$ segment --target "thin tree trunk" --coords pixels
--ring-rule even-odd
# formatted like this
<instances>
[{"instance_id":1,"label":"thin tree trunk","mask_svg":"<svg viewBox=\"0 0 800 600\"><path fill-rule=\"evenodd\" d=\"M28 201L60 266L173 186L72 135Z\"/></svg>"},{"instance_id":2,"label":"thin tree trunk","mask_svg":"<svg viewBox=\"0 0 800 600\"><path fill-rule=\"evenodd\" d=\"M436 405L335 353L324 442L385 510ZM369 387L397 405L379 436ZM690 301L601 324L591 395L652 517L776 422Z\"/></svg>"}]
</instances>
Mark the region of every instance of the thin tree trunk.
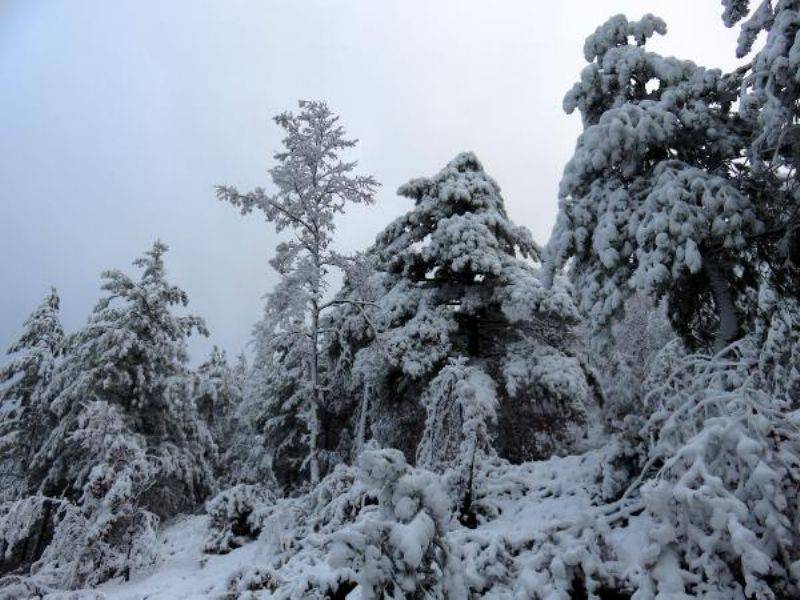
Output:
<instances>
[{"instance_id":1,"label":"thin tree trunk","mask_svg":"<svg viewBox=\"0 0 800 600\"><path fill-rule=\"evenodd\" d=\"M318 333L319 331L319 314L318 303L315 299L313 306L312 315L312 357L311 364L312 396L310 422L310 438L309 445L311 480L312 484L319 484L320 476L320 471L317 445L320 432L319 411L320 399L319 372L318 374L319 362Z\"/></svg>"},{"instance_id":2,"label":"thin tree trunk","mask_svg":"<svg viewBox=\"0 0 800 600\"><path fill-rule=\"evenodd\" d=\"M366 441L366 431L367 417L369 409L369 385L365 382L362 396L356 442L356 450L359 455Z\"/></svg>"},{"instance_id":3,"label":"thin tree trunk","mask_svg":"<svg viewBox=\"0 0 800 600\"><path fill-rule=\"evenodd\" d=\"M703 256L703 270L707 276L710 288L715 302L718 319L718 324L714 339L714 351L719 352L736 339L739 329L739 325L732 292L722 267L716 257L710 256Z\"/></svg>"}]
</instances>

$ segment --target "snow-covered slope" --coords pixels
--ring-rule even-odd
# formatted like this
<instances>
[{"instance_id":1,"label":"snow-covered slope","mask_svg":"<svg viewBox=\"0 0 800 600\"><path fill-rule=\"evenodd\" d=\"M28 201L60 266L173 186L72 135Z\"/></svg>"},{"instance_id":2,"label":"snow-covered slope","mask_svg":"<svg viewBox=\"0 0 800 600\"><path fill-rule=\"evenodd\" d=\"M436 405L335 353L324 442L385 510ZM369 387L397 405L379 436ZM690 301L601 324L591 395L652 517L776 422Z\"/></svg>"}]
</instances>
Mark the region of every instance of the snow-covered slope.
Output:
<instances>
[{"instance_id":1,"label":"snow-covered slope","mask_svg":"<svg viewBox=\"0 0 800 600\"><path fill-rule=\"evenodd\" d=\"M452 547L460 552L459 562L464 565L465 584L474 589L484 589L486 598L506 598L529 593L555 583L542 581L533 563L541 560L543 546L554 543L554 533L581 523L590 524L597 507L601 452L596 452L518 465L497 465L477 502L484 515L478 528L470 529L456 525L447 535ZM208 515L182 517L166 525L159 535L161 562L153 571L134 575L129 582L110 582L98 588L110 600L178 600L225 597L228 579L234 574L254 567L271 565L273 545L265 539L255 541L222 555L202 553L209 526ZM635 565L637 553L624 551L638 545L623 532L615 533L620 556ZM626 531L636 538L639 528L629 527ZM360 597L358 588L347 598ZM580 548L575 548L576 560L580 560ZM270 597L268 592L261 592L260 597ZM327 565L318 564L319 569L327 570Z\"/></svg>"},{"instance_id":2,"label":"snow-covered slope","mask_svg":"<svg viewBox=\"0 0 800 600\"><path fill-rule=\"evenodd\" d=\"M182 517L166 525L158 536L162 558L160 564L151 572L134 575L128 583L110 582L98 588L109 600L188 600L211 598L223 594L228 576L237 570L257 563L262 553L262 545L257 541L224 555L203 554L204 542L208 532L208 517L204 515Z\"/></svg>"}]
</instances>

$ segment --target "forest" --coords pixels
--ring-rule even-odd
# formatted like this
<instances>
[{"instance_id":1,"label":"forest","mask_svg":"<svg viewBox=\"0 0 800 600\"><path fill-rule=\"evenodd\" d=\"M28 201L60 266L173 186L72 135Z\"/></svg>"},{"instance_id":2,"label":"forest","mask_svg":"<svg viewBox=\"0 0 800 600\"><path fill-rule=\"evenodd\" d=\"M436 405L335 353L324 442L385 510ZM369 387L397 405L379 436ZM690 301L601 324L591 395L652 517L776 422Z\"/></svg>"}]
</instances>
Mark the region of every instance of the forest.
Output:
<instances>
[{"instance_id":1,"label":"forest","mask_svg":"<svg viewBox=\"0 0 800 600\"><path fill-rule=\"evenodd\" d=\"M798 0L723 0L723 25L738 28L740 68L728 73L652 52L647 42L668 32L662 18L613 16L585 40L585 66L564 98L563 110L580 115L582 129L560 182L557 220L548 242L541 244L508 214L501 189L473 152L462 152L397 189L409 208L359 253L342 253L337 238L337 220L355 205L373 205L380 183L349 157L357 143L325 100L304 100L273 118L284 139L269 161L266 188L216 187L216 199L249 220L265 220L282 239L268 259L278 279L240 357L217 348L195 367L186 350L189 336L210 336L184 291L170 282L168 245L158 239L127 267L101 273L101 296L81 329L64 331L56 288L34 307L0 365L0 599L165 598L387 600L413 599L666 600L690 598L780 600L800 598L800 14Z\"/></svg>"}]
</instances>

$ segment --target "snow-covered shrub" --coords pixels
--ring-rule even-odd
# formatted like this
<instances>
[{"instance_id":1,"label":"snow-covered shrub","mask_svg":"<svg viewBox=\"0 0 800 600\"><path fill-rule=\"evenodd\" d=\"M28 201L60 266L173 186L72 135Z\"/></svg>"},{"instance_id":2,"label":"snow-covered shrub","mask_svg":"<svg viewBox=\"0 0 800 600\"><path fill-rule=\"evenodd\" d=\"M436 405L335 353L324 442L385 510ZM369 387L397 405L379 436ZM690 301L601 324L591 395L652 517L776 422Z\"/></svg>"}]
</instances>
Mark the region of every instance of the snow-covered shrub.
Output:
<instances>
[{"instance_id":1,"label":"snow-covered shrub","mask_svg":"<svg viewBox=\"0 0 800 600\"><path fill-rule=\"evenodd\" d=\"M76 591L68 591L47 585L40 581L30 577L17 575L12 575L0 579L0 600L107 600L106 596L100 592L87 589Z\"/></svg>"},{"instance_id":2,"label":"snow-covered shrub","mask_svg":"<svg viewBox=\"0 0 800 600\"><path fill-rule=\"evenodd\" d=\"M653 442L649 461L644 470L641 493L647 513L655 523L649 531L650 544L643 552L643 571L636 598L650 598L657 594L688 594L695 597L789 598L800 593L797 583L800 572L800 511L796 502L800 492L800 430L792 418L791 403L765 392L756 353L747 343L741 343L714 357L690 356L680 363L669 378L649 395L656 408L646 427Z\"/></svg>"},{"instance_id":3,"label":"snow-covered shrub","mask_svg":"<svg viewBox=\"0 0 800 600\"><path fill-rule=\"evenodd\" d=\"M450 524L450 499L435 475L429 472L413 469L407 465L402 453L396 450L366 450L359 458L359 476L366 486L376 489L379 503L377 509L366 513L356 525L334 534L330 558L331 566L351 569L360 588L361 597L367 599L441 597L457 598L465 595L457 572L452 567L444 535Z\"/></svg>"},{"instance_id":4,"label":"snow-covered shrub","mask_svg":"<svg viewBox=\"0 0 800 600\"><path fill-rule=\"evenodd\" d=\"M364 512L377 505L377 494L357 478L358 469L344 465L338 465L319 484L300 496L278 498L253 486L238 486L219 495L208 507L212 517L208 552L227 551L227 546L220 551L214 546L229 544L232 516L226 516L226 509L234 514L242 506L238 519L247 513L246 526L252 528L250 535L257 535L259 544L270 558L263 564L240 570L231 577L228 582L229 598L248 598L259 590L274 590L275 597L288 599L327 598L336 592L354 587L352 572L345 568L333 568L327 564L332 537L342 530L347 530L360 520Z\"/></svg>"},{"instance_id":5,"label":"snow-covered shrub","mask_svg":"<svg viewBox=\"0 0 800 600\"><path fill-rule=\"evenodd\" d=\"M0 503L0 575L26 568L35 562L40 556L52 532L56 510L61 504L60 500L37 495Z\"/></svg>"},{"instance_id":6,"label":"snow-covered shrub","mask_svg":"<svg viewBox=\"0 0 800 600\"><path fill-rule=\"evenodd\" d=\"M484 482L475 498L474 505L479 524L475 529L456 528L447 535L448 542L461 569L471 598L532 598L536 599L601 598L604 590L624 590L624 568L608 540L612 530L601 496L599 476L605 454L602 449L586 453L515 465L500 460L488 461L481 467Z\"/></svg>"},{"instance_id":7,"label":"snow-covered shrub","mask_svg":"<svg viewBox=\"0 0 800 600\"><path fill-rule=\"evenodd\" d=\"M461 520L466 523L472 519L471 508L476 467L494 454L490 436L490 427L496 423L497 398L495 381L479 368L467 366L465 359L453 361L441 370L432 382L423 399L427 412L425 430L417 452L417 466L445 475L448 490L459 506Z\"/></svg>"},{"instance_id":8,"label":"snow-covered shrub","mask_svg":"<svg viewBox=\"0 0 800 600\"><path fill-rule=\"evenodd\" d=\"M226 592L222 597L226 600L255 600L263 595L259 595L260 592L276 592L280 581L275 572L270 568L257 566L248 568L239 569L228 577Z\"/></svg>"},{"instance_id":9,"label":"snow-covered shrub","mask_svg":"<svg viewBox=\"0 0 800 600\"><path fill-rule=\"evenodd\" d=\"M309 493L305 504L305 508L309 516L308 525L313 532L331 533L356 521L363 508L368 505L373 505L377 503L377 498L374 491L364 484L359 475L358 468L340 464L313 489Z\"/></svg>"},{"instance_id":10,"label":"snow-covered shrub","mask_svg":"<svg viewBox=\"0 0 800 600\"><path fill-rule=\"evenodd\" d=\"M239 484L223 491L206 503L206 510L210 518L209 529L209 534L204 548L206 552L223 554L257 538L261 531L262 525L257 511L265 505L274 503L275 497L273 493L263 486L255 485Z\"/></svg>"},{"instance_id":11,"label":"snow-covered shrub","mask_svg":"<svg viewBox=\"0 0 800 600\"><path fill-rule=\"evenodd\" d=\"M358 468L338 466L316 488L297 498L285 498L257 510L263 527L259 542L269 546L265 563L237 573L228 583L231 598L249 598L261 584L278 599L342 598L358 586L362 598L422 598L426 592L435 598L462 596L445 596L448 590L458 591L458 569L450 562L445 536L450 520L451 501L435 474L410 467L399 450L373 450L362 452Z\"/></svg>"},{"instance_id":12,"label":"snow-covered shrub","mask_svg":"<svg viewBox=\"0 0 800 600\"><path fill-rule=\"evenodd\" d=\"M608 588L615 589L614 579L607 567L613 556L605 547L604 537L601 533L602 529L581 515L574 515L573 527L547 534L540 540L535 540L526 559L519 561L521 569L515 588L522 596L543 600L551 598L568 599L584 596L593 600L597 600L602 597L599 593Z\"/></svg>"},{"instance_id":13,"label":"snow-covered shrub","mask_svg":"<svg viewBox=\"0 0 800 600\"><path fill-rule=\"evenodd\" d=\"M264 564L241 570L234 574L228 582L229 597L247 599L260 590L274 590L274 598L297 600L311 598L344 597L335 595L355 588L353 572L348 567L335 568L328 565L333 536L356 525L366 511L374 509L377 504L376 493L357 479L357 468L339 465L319 483L302 496L283 498L257 505L250 520L260 523L259 542L271 559Z\"/></svg>"},{"instance_id":14,"label":"snow-covered shrub","mask_svg":"<svg viewBox=\"0 0 800 600\"><path fill-rule=\"evenodd\" d=\"M130 576L154 566L159 558L156 531L159 522L156 516L146 511L138 510L93 513L72 504L64 504L56 515L58 523L53 532L53 537L39 561L31 568L31 578L57 589L76 589L95 586L108 580L119 578L127 580Z\"/></svg>"},{"instance_id":15,"label":"snow-covered shrub","mask_svg":"<svg viewBox=\"0 0 800 600\"><path fill-rule=\"evenodd\" d=\"M87 474L81 497L76 504L62 502L58 508L52 538L39 561L33 567L32 572L37 578L50 584L69 589L91 586L116 577L128 578L131 574L156 564L158 555L155 532L160 519L142 506L142 497L154 483L158 470L152 459L146 456L142 440L130 434L118 409L104 402L96 401L88 404L77 420L79 427L71 436L71 442L97 454L99 460Z\"/></svg>"}]
</instances>

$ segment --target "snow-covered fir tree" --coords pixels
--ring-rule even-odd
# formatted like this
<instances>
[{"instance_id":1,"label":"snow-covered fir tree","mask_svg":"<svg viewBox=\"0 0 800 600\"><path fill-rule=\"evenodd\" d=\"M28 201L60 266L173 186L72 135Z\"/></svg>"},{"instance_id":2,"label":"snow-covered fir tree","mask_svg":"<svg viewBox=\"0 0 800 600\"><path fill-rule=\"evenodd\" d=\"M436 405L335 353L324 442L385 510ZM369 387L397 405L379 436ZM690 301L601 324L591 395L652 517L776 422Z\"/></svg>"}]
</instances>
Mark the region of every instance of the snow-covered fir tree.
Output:
<instances>
[{"instance_id":1,"label":"snow-covered fir tree","mask_svg":"<svg viewBox=\"0 0 800 600\"><path fill-rule=\"evenodd\" d=\"M437 176L412 180L398 192L414 200L415 207L384 230L373 248L376 269L344 292L370 297L368 305L343 303L330 322L339 333L329 347L332 362L343 361L352 366L345 376L359 385L351 392L356 432L365 418L374 437L380 444L403 449L409 459L417 458L427 466L439 468L457 458L471 464L476 452L494 452L517 461L565 450L572 435L581 430L590 394L581 362L574 355L572 329L578 319L566 287L548 289L540 280L533 263L540 255L527 230L509 221L498 185L488 176L473 153L457 155ZM457 468L468 481L470 469Z\"/></svg>"},{"instance_id":2,"label":"snow-covered fir tree","mask_svg":"<svg viewBox=\"0 0 800 600\"><path fill-rule=\"evenodd\" d=\"M208 360L195 369L193 397L199 416L205 423L218 450L217 473L219 478L234 481L239 457L239 450L236 446L238 429L242 424L238 418L243 398L248 366L243 355L239 357L237 364L230 366L225 350L214 346Z\"/></svg>"},{"instance_id":3,"label":"snow-covered fir tree","mask_svg":"<svg viewBox=\"0 0 800 600\"><path fill-rule=\"evenodd\" d=\"M28 567L41 556L52 526L53 513L58 502L45 497L35 495L37 483L31 477L29 466L33 457L40 449L55 422L49 410L47 388L64 346L64 334L59 315L60 299L55 289L51 289L40 305L25 321L22 336L8 348L12 359L0 369L0 502L0 575Z\"/></svg>"},{"instance_id":4,"label":"snow-covered fir tree","mask_svg":"<svg viewBox=\"0 0 800 600\"><path fill-rule=\"evenodd\" d=\"M605 513L611 515L622 506L634 507L650 525L636 575L628 577L636 599L673 597L788 598L797 595L798 512L788 498L797 495L799 455L795 397L775 381L788 373L776 364L796 354L796 339L787 334L786 305L792 301L769 275L775 264L774 249L760 242L773 221L768 197L773 185L753 160L760 139L767 134L764 124L748 113L748 99L734 109L741 89L748 93L747 67L729 76L649 53L642 47L650 34L666 32L662 21L650 16L633 24L615 16L586 41L586 57L591 63L564 102L567 109L581 108L585 128L562 182L560 212L549 250L556 266L567 263L584 309L595 326L616 322L636 287L655 301L665 297L671 322L690 346L715 349L716 354L689 354L667 345L668 363L656 360L635 414L639 419L639 440L636 476L622 485L624 491ZM612 437L604 469L628 451ZM727 17L747 3L727 2ZM771 10L769 1L759 11Z\"/></svg>"},{"instance_id":5,"label":"snow-covered fir tree","mask_svg":"<svg viewBox=\"0 0 800 600\"><path fill-rule=\"evenodd\" d=\"M159 518L145 507L143 499L159 481L159 460L146 454L147 440L144 435L131 432L118 406L100 400L88 402L80 414L76 428L70 435L69 442L94 457L94 463L81 490L81 494L76 503L61 502L56 511L52 538L32 570L36 581L56 587L76 589L95 585L116 577L127 579L134 573L154 565L158 559L156 534Z\"/></svg>"},{"instance_id":6,"label":"snow-covered fir tree","mask_svg":"<svg viewBox=\"0 0 800 600\"><path fill-rule=\"evenodd\" d=\"M741 22L736 55L749 61L740 69L743 75L739 104L739 114L754 125L747 152L746 168L743 172L747 185L746 191L757 203L760 217L765 224L764 231L751 242L763 258L762 267L769 280L770 295L775 297L768 304L774 318L786 322L783 315L793 310L800 293L800 213L797 209L798 195L798 168L800 164L800 130L798 126L800 86L795 75L800 65L795 43L800 24L797 2L791 0L763 1L754 4L747 0L724 0L723 20L729 28ZM763 45L756 42L763 34Z\"/></svg>"},{"instance_id":7,"label":"snow-covered fir tree","mask_svg":"<svg viewBox=\"0 0 800 600\"><path fill-rule=\"evenodd\" d=\"M133 264L142 271L138 281L118 269L104 272L102 289L106 294L97 304L84 327L69 337L64 358L53 375L49 388L50 408L57 421L31 465L39 490L49 496L63 496L77 501L96 464L104 458L75 441L75 434L91 402L102 402L118 413L125 426L123 431L135 437L140 436L144 449L159 463L158 482L141 501L157 514L168 515L197 506L214 486L211 464L215 450L207 428L198 415L191 396L192 379L187 367L186 338L194 332L207 334L203 319L190 315L180 316L173 313L173 307L185 307L188 302L187 293L167 281L163 258L168 246L158 242Z\"/></svg>"},{"instance_id":8,"label":"snow-covered fir tree","mask_svg":"<svg viewBox=\"0 0 800 600\"><path fill-rule=\"evenodd\" d=\"M321 314L333 305L325 301L330 271L342 265L344 259L334 250L335 217L350 203L372 204L377 183L372 177L353 174L357 163L344 160L341 154L356 145L356 140L348 138L336 115L323 102L299 101L299 113L285 112L275 117L275 122L284 130L283 149L275 154L276 165L269 171L277 192L269 195L262 187L244 195L231 187L218 187L218 197L233 204L244 214L259 209L279 232L288 229L294 233L295 238L279 245L271 263L281 276L277 291L271 298L286 307L288 327L272 322L259 329L261 337L273 335L264 331L273 328L279 345L289 344L295 349L282 367L282 384L289 387L287 400L272 398L267 419L283 420L283 435L299 440L305 455L302 461L312 483L319 483L322 465L319 451L320 415L326 384L321 357L321 346L326 333L320 325ZM281 352L277 349L269 360L275 360Z\"/></svg>"},{"instance_id":9,"label":"snow-covered fir tree","mask_svg":"<svg viewBox=\"0 0 800 600\"><path fill-rule=\"evenodd\" d=\"M215 345L207 361L203 363L196 369L197 379L196 385L195 400L199 414L208 424L211 430L220 429L218 437L224 437L226 416L236 407L241 391L241 384L236 379L236 375L229 363L226 352Z\"/></svg>"},{"instance_id":10,"label":"snow-covered fir tree","mask_svg":"<svg viewBox=\"0 0 800 600\"><path fill-rule=\"evenodd\" d=\"M758 249L747 241L765 231L754 197L743 188L739 166L752 126L733 109L743 77L739 71L730 75L673 58L666 58L645 49L646 41L655 34L667 32L664 22L651 14L634 23L619 15L609 20L587 39L583 51L589 64L563 102L567 113L579 109L585 127L561 180L559 216L548 247L555 269L576 258L569 271L582 309L596 326L605 326L623 310L625 300L637 289L654 299L667 298L674 327L691 346L721 348L742 334L745 317L753 317L753 294L761 275L753 255Z\"/></svg>"},{"instance_id":11,"label":"snow-covered fir tree","mask_svg":"<svg viewBox=\"0 0 800 600\"><path fill-rule=\"evenodd\" d=\"M253 342L255 353L252 367L247 416L255 423L254 438L257 442L250 447L249 463L255 472L274 474L285 489L292 489L307 480L313 431L311 425L319 416L319 407L312 410L314 405L308 401L308 358L312 351L309 347L311 341L305 334L305 304L296 302L294 286L282 280L266 298L264 318L254 328Z\"/></svg>"},{"instance_id":12,"label":"snow-covered fir tree","mask_svg":"<svg viewBox=\"0 0 800 600\"><path fill-rule=\"evenodd\" d=\"M216 447L197 412L192 398L192 379L187 368L186 337L195 331L206 334L204 322L195 316L174 316L172 306L185 306L189 300L183 291L167 282L163 259L167 247L158 241L145 255L133 263L143 271L137 281L117 269L103 274L105 295L96 306L85 327L66 338L41 398L47 400L48 428L26 466L28 496L0 510L0 544L3 548L2 572L10 567L22 572L30 567L34 589L70 589L92 585L151 564L157 556L153 547L158 518L193 509L215 488L212 465ZM49 335L61 336L54 314L58 303L54 294L46 303ZM16 512L26 515L20 522Z\"/></svg>"},{"instance_id":13,"label":"snow-covered fir tree","mask_svg":"<svg viewBox=\"0 0 800 600\"><path fill-rule=\"evenodd\" d=\"M8 352L12 359L0 369L0 489L0 500L15 500L31 491L27 479L27 468L30 461L38 450L53 424L48 408L46 390L64 343L64 334L59 315L60 299L55 289L51 289L41 304L25 321L23 332L17 341L11 345Z\"/></svg>"}]
</instances>

